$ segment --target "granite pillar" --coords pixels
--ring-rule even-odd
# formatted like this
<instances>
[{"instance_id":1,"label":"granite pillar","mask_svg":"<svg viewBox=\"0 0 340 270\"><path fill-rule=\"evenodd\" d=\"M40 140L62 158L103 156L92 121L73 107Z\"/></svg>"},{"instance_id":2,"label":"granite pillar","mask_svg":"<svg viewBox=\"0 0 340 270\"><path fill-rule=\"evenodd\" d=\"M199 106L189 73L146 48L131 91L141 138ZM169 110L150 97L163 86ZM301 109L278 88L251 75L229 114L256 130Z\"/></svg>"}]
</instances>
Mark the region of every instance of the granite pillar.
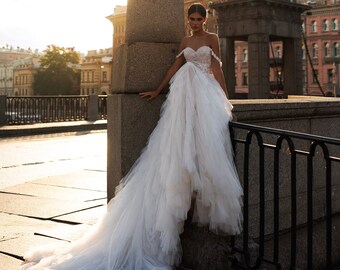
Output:
<instances>
[{"instance_id":1,"label":"granite pillar","mask_svg":"<svg viewBox=\"0 0 340 270\"><path fill-rule=\"evenodd\" d=\"M7 96L3 95L0 95L0 126L2 126L7 125L6 112L6 102Z\"/></svg>"},{"instance_id":2,"label":"granite pillar","mask_svg":"<svg viewBox=\"0 0 340 270\"><path fill-rule=\"evenodd\" d=\"M221 56L224 61L225 59L225 62L222 67L224 74L227 88L229 97L230 99L234 99L236 97L235 88L235 83L236 85L235 78L235 40L232 38L221 38L220 43L221 41Z\"/></svg>"},{"instance_id":3,"label":"granite pillar","mask_svg":"<svg viewBox=\"0 0 340 270\"><path fill-rule=\"evenodd\" d=\"M248 98L252 99L267 98L269 97L270 90L269 75L269 38L268 34L252 34L248 36L248 45L249 55L248 59L249 81L249 89Z\"/></svg>"},{"instance_id":4,"label":"granite pillar","mask_svg":"<svg viewBox=\"0 0 340 270\"><path fill-rule=\"evenodd\" d=\"M179 43L184 35L183 8L183 0L129 0L127 8L127 18L125 43L117 49L113 60L112 77L112 89L108 99L108 146L107 179L108 201L114 196L115 189L123 176L127 174L132 165L139 156L141 151L146 144L148 137L155 126L159 118L160 107L165 97L164 93L152 102L139 98L139 92L155 89L161 81L167 70L173 62L177 53Z\"/></svg>"},{"instance_id":5,"label":"granite pillar","mask_svg":"<svg viewBox=\"0 0 340 270\"><path fill-rule=\"evenodd\" d=\"M283 51L284 49L283 59L284 67L283 65L284 85L284 90L286 95L303 95L302 84L302 57L301 38L284 38L283 41Z\"/></svg>"}]
</instances>

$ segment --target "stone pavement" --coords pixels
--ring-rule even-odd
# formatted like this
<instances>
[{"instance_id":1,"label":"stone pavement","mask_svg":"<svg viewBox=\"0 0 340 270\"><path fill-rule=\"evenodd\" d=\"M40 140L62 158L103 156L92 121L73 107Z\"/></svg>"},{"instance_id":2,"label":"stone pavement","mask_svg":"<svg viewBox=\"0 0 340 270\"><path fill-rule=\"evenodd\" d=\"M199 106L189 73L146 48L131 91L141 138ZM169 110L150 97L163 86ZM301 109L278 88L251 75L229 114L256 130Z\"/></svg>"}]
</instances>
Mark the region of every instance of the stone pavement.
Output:
<instances>
[{"instance_id":1,"label":"stone pavement","mask_svg":"<svg viewBox=\"0 0 340 270\"><path fill-rule=\"evenodd\" d=\"M63 241L68 241L75 240L99 218L105 212L106 198L106 171L99 170L92 167L89 169L63 175L53 176L28 182L0 190L0 270L6 270L19 269L23 259L24 252L28 250L30 246L43 245Z\"/></svg>"}]
</instances>

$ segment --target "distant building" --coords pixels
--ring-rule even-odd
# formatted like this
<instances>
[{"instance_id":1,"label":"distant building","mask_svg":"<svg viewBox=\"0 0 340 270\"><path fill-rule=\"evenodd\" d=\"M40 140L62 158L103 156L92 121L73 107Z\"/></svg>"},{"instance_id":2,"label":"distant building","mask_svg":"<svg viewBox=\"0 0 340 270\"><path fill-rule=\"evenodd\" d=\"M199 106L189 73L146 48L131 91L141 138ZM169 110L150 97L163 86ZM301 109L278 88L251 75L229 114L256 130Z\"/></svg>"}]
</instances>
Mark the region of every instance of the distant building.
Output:
<instances>
[{"instance_id":1,"label":"distant building","mask_svg":"<svg viewBox=\"0 0 340 270\"><path fill-rule=\"evenodd\" d=\"M340 42L340 0L331 0L319 1L315 0L313 1L304 1L307 3L313 8L307 12L303 18L304 22L303 28L305 34L308 51L313 65L313 70L310 64L305 46L303 43L304 71L304 82L306 94L321 95L322 93L321 89L327 95L340 95L339 82ZM322 85L320 90L319 84Z\"/></svg>"},{"instance_id":2,"label":"distant building","mask_svg":"<svg viewBox=\"0 0 340 270\"><path fill-rule=\"evenodd\" d=\"M33 87L34 75L40 65L39 62L40 57L38 56L30 56L23 59L17 60L12 63L13 65L13 95L18 96L30 96L34 95Z\"/></svg>"},{"instance_id":3,"label":"distant building","mask_svg":"<svg viewBox=\"0 0 340 270\"><path fill-rule=\"evenodd\" d=\"M0 95L14 96L15 95L28 95L32 93L32 85L28 85L33 79L33 70L36 63L40 56L39 50L32 51L31 49L15 48L11 47L13 46L6 45L6 47L0 48Z\"/></svg>"},{"instance_id":4,"label":"distant building","mask_svg":"<svg viewBox=\"0 0 340 270\"><path fill-rule=\"evenodd\" d=\"M111 15L106 17L109 21L110 20L113 25L113 51L120 45L124 43L125 39L126 21L126 15L127 7L125 6L118 6L114 8L114 14Z\"/></svg>"},{"instance_id":5,"label":"distant building","mask_svg":"<svg viewBox=\"0 0 340 270\"><path fill-rule=\"evenodd\" d=\"M2 64L4 63L0 64L0 95L5 95L10 96L14 95L13 90L13 66L10 64Z\"/></svg>"},{"instance_id":6,"label":"distant building","mask_svg":"<svg viewBox=\"0 0 340 270\"><path fill-rule=\"evenodd\" d=\"M112 55L112 47L107 49L95 50L89 51L87 55L83 58L80 65L81 67L81 76L80 87L81 95L104 95L109 93L111 86Z\"/></svg>"},{"instance_id":7,"label":"distant building","mask_svg":"<svg viewBox=\"0 0 340 270\"><path fill-rule=\"evenodd\" d=\"M8 64L14 61L26 58L26 57L39 54L38 50L33 51L30 49L24 49L19 47L13 48L13 46L6 45L6 47L4 47L0 48L0 64Z\"/></svg>"}]
</instances>

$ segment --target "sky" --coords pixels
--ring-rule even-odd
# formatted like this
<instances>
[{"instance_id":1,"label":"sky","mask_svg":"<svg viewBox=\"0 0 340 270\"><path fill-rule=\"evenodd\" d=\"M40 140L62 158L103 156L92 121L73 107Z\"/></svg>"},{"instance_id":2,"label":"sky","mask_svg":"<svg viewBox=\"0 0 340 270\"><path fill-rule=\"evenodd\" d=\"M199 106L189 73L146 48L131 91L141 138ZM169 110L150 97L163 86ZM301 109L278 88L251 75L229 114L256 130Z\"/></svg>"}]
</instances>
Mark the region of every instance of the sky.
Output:
<instances>
[{"instance_id":1,"label":"sky","mask_svg":"<svg viewBox=\"0 0 340 270\"><path fill-rule=\"evenodd\" d=\"M75 47L75 50L85 54L89 50L97 50L112 47L113 24L106 17L112 14L116 5L127 5L127 0L0 0L0 47L11 46L15 48L19 47L25 49L31 48L33 50L37 49L42 52L49 45L53 44L62 47Z\"/></svg>"}]
</instances>

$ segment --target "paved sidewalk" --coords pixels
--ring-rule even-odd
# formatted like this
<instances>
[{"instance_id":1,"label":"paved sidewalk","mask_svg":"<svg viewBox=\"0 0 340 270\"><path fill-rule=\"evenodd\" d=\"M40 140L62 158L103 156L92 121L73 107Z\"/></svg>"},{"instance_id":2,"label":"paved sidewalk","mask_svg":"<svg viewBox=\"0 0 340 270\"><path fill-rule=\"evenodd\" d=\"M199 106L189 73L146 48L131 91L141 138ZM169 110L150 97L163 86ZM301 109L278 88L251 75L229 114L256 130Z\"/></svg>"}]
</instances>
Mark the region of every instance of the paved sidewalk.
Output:
<instances>
[{"instance_id":1,"label":"paved sidewalk","mask_svg":"<svg viewBox=\"0 0 340 270\"><path fill-rule=\"evenodd\" d=\"M33 245L43 245L63 241L75 240L99 218L105 210L106 200L106 171L90 169L63 175L53 176L28 182L0 190L0 269L3 270L19 269L22 262L22 255Z\"/></svg>"}]
</instances>

